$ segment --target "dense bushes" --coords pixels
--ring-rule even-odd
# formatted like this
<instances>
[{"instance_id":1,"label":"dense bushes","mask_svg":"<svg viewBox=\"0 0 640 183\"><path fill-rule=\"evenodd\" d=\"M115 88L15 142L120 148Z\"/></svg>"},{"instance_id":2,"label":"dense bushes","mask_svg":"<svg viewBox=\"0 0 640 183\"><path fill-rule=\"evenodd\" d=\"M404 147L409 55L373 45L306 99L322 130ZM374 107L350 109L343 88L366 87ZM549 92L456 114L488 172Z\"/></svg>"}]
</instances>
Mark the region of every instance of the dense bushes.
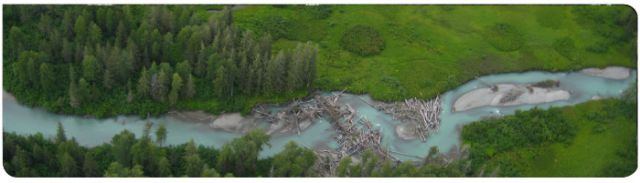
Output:
<instances>
[{"instance_id":1,"label":"dense bushes","mask_svg":"<svg viewBox=\"0 0 640 183\"><path fill-rule=\"evenodd\" d=\"M524 44L524 39L522 33L518 31L515 27L510 24L504 23L497 23L493 25L486 28L485 35L485 39L494 47L499 50L507 52L515 51L520 49Z\"/></svg>"},{"instance_id":2,"label":"dense bushes","mask_svg":"<svg viewBox=\"0 0 640 183\"><path fill-rule=\"evenodd\" d=\"M535 109L524 112L517 111L515 115L473 123L463 127L462 136L465 143L471 144L471 149L470 156L475 167L477 167L497 153L505 152L515 148L536 146L544 143L567 142L572 139L576 132L576 128L574 124L564 118L559 108L552 108L547 110Z\"/></svg>"},{"instance_id":3,"label":"dense bushes","mask_svg":"<svg viewBox=\"0 0 640 183\"><path fill-rule=\"evenodd\" d=\"M596 35L602 36L596 42L586 47L586 50L595 53L606 53L609 49L611 47L618 44L636 40L637 24L637 16L633 8L621 6L605 6L601 7L591 6L577 6L572 9L572 15L574 13L575 21L581 26L592 31Z\"/></svg>"},{"instance_id":4,"label":"dense bushes","mask_svg":"<svg viewBox=\"0 0 640 183\"><path fill-rule=\"evenodd\" d=\"M342 47L347 50L353 53L363 56L367 56L376 55L380 53L385 47L385 43L384 39L380 33L375 29L369 26L360 25L356 25L344 32L340 42Z\"/></svg>"},{"instance_id":5,"label":"dense bushes","mask_svg":"<svg viewBox=\"0 0 640 183\"><path fill-rule=\"evenodd\" d=\"M313 18L320 19L325 19L329 17L333 11L332 10L331 6L327 5L317 5L319 6L314 6L304 7L308 10L306 11L311 14Z\"/></svg>"},{"instance_id":6,"label":"dense bushes","mask_svg":"<svg viewBox=\"0 0 640 183\"><path fill-rule=\"evenodd\" d=\"M469 145L469 156L472 172L496 172L500 176L627 176L635 170L637 159L637 140L635 142L637 113L637 102L627 102L625 97L623 100L617 99L607 99L589 102L575 106L542 110L535 108L529 111L522 112L518 111L513 115L479 121L464 126L461 135L464 143ZM552 170L539 170L546 167ZM582 166L593 166L587 169ZM572 162L577 160L585 162Z\"/></svg>"},{"instance_id":7,"label":"dense bushes","mask_svg":"<svg viewBox=\"0 0 640 183\"><path fill-rule=\"evenodd\" d=\"M258 22L257 23L259 28L264 31L269 33L276 40L282 38L288 38L291 31L291 27L295 24L288 19L281 16L267 16L262 19Z\"/></svg>"}]
</instances>

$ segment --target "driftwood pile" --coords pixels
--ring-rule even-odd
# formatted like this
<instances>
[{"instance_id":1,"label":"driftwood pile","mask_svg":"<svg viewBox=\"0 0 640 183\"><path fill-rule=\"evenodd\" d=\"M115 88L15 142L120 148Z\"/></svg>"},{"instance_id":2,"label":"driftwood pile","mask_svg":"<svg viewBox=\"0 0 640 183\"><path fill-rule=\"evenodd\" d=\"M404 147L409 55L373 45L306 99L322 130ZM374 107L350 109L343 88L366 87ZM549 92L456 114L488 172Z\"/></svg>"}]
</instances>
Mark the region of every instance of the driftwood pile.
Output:
<instances>
[{"instance_id":1,"label":"driftwood pile","mask_svg":"<svg viewBox=\"0 0 640 183\"><path fill-rule=\"evenodd\" d=\"M350 105L342 105L337 102L341 94L330 96L316 96L316 99L320 105L324 110L325 115L326 115L338 134L336 138L339 145L338 152L340 152L341 156L357 154L369 148L382 157L393 158L385 148L381 145L382 141L382 134L378 129L374 129L369 121L365 118L361 118L357 120L354 119L357 113Z\"/></svg>"},{"instance_id":2,"label":"driftwood pile","mask_svg":"<svg viewBox=\"0 0 640 183\"><path fill-rule=\"evenodd\" d=\"M414 123L417 128L415 134L417 134L423 142L426 141L426 137L427 137L432 133L438 130L440 125L440 120L439 115L442 110L441 101L440 97L438 95L435 99L427 101L421 100L415 98L411 99L408 99L403 102L387 103L379 103L375 107L393 116L394 119L399 120L406 122Z\"/></svg>"},{"instance_id":3,"label":"driftwood pile","mask_svg":"<svg viewBox=\"0 0 640 183\"><path fill-rule=\"evenodd\" d=\"M254 113L256 117L264 120L270 123L281 123L285 126L291 126L296 129L297 134L300 135L301 131L300 126L300 122L307 121L312 122L319 117L323 110L318 104L315 99L311 99L304 101L296 100L277 112L267 110L265 106L261 105L253 109L253 113Z\"/></svg>"},{"instance_id":4,"label":"driftwood pile","mask_svg":"<svg viewBox=\"0 0 640 183\"><path fill-rule=\"evenodd\" d=\"M340 155L334 160L338 161L344 156L358 154L367 149L371 149L377 154L382 157L393 158L385 148L381 145L382 141L382 133L377 129L373 128L370 122L365 118L356 119L357 115L357 111L349 104L342 104L338 102L343 92L339 92L332 95L316 95L314 98L303 101L297 100L282 108L276 111L269 111L263 106L256 107L253 112L257 118L260 118L272 123L282 123L285 125L292 126L297 129L298 134L300 134L299 122L306 121L314 121L319 118L324 118L331 123L337 133L336 140L339 146L336 152ZM430 117L424 116L425 119ZM426 128L434 128L430 126Z\"/></svg>"},{"instance_id":5,"label":"driftwood pile","mask_svg":"<svg viewBox=\"0 0 640 183\"><path fill-rule=\"evenodd\" d=\"M525 91L518 89L512 89L508 91L507 92L501 99L500 97L499 103L503 104L506 103L511 102L515 100L523 94L525 93Z\"/></svg>"}]
</instances>

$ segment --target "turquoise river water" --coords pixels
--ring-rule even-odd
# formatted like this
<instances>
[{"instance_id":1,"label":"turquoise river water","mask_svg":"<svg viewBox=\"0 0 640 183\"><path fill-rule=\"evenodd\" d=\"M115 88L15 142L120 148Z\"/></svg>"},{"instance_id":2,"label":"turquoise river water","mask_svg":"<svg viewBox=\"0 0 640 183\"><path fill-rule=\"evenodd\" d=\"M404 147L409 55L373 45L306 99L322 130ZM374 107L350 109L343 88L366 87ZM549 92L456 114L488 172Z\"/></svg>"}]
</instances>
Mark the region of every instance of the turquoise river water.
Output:
<instances>
[{"instance_id":1,"label":"turquoise river water","mask_svg":"<svg viewBox=\"0 0 640 183\"><path fill-rule=\"evenodd\" d=\"M400 122L368 105L365 101L372 102L368 95L361 95L345 94L340 98L339 102L350 104L357 112L360 117L365 117L371 121L375 127L381 129L383 136L383 144L391 150L405 155L397 155L397 158L407 160L426 156L430 147L437 146L441 152L446 152L455 148L460 145L459 132L461 126L488 116L513 114L517 110L526 110L534 107L547 108L553 106L562 106L573 105L590 100L593 96L608 97L618 96L636 80L636 71L632 71L631 76L623 80L608 79L586 75L579 72L557 73L533 71L531 72L498 74L480 77L442 95L443 111L440 115L441 119L440 129L429 137L425 143L419 140L402 140L395 135L395 126ZM134 133L138 136L142 133L144 124L148 120L133 116L121 116L104 119L96 119L50 113L38 108L30 108L19 104L9 94L3 92L3 131L21 134L33 134L39 132L43 133L46 137L52 137L56 132L56 125L58 121L64 125L67 135L74 137L81 144L87 146L94 146L110 141L112 136L126 129ZM488 84L507 83L523 84L541 81L549 79L560 80L560 88L570 92L571 96L569 100L533 105L523 105L504 107L483 107L457 112L452 112L452 106L456 99L465 93L479 87L484 87ZM165 124L168 130L167 144L181 144L193 139L196 143L212 146L219 148L226 142L243 134L209 129L208 124L181 121L169 116L147 119L157 124ZM282 150L285 144L291 140L308 147L321 148L336 148L337 144L333 138L335 134L328 122L321 119L299 135L274 135L270 141L271 147L267 147L261 152L260 157L268 157Z\"/></svg>"}]
</instances>

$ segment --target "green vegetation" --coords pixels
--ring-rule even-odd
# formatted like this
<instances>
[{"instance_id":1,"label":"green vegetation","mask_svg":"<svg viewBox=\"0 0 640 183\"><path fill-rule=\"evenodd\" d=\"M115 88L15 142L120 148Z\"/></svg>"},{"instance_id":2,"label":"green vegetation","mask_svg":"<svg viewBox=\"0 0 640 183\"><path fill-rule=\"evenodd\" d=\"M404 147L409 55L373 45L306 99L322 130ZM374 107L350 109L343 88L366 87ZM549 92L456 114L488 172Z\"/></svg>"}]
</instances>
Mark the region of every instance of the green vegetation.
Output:
<instances>
[{"instance_id":1,"label":"green vegetation","mask_svg":"<svg viewBox=\"0 0 640 183\"><path fill-rule=\"evenodd\" d=\"M462 135L465 143L470 145L470 158L474 172L484 172L502 176L543 176L547 177L586 176L628 176L637 169L637 152L637 130L637 103L624 100L604 100L589 102L572 107L556 108L545 110L534 109L530 111L516 113L515 115L473 123L465 126Z\"/></svg>"},{"instance_id":2,"label":"green vegetation","mask_svg":"<svg viewBox=\"0 0 640 183\"><path fill-rule=\"evenodd\" d=\"M524 39L521 32L511 25L506 23L497 23L487 28L486 27L485 38L492 46L501 51L509 52L518 50L525 44Z\"/></svg>"},{"instance_id":3,"label":"green vegetation","mask_svg":"<svg viewBox=\"0 0 640 183\"><path fill-rule=\"evenodd\" d=\"M194 110L199 109L214 113L229 111L239 111L248 112L256 103L281 102L291 98L304 96L312 88L315 77L317 48L312 42L298 43L295 48L272 50L272 39L269 34L255 35L252 31L237 28L233 22L233 15L229 7L218 13L206 13L212 6L204 9L194 6L27 6L4 6L5 26L10 27L5 33L4 62L5 89L15 95L21 102L31 106L39 106L54 112L91 115L101 117L123 114L136 114L143 116L162 113L172 109Z\"/></svg>"},{"instance_id":4,"label":"green vegetation","mask_svg":"<svg viewBox=\"0 0 640 183\"><path fill-rule=\"evenodd\" d=\"M577 70L587 67L600 67L615 65L636 68L636 15L631 7L618 5L610 6L551 6L535 5L483 6L451 6L352 5L348 6L321 6L331 10L326 18L318 19L313 12L316 6L250 6L237 10L234 15L237 25L261 34L273 31L260 25L272 17L277 17L288 24L278 29L288 35L274 41L274 48L293 48L297 42L313 41L320 45L315 86L322 90L345 90L356 93L367 93L377 100L399 100L414 97L429 99L456 87L477 76L498 73L534 70L561 71ZM384 39L384 50L374 56L363 56L343 48L342 38L345 32L359 25L370 27L378 32ZM564 45L570 45L573 39L573 48L558 48ZM503 51L493 46L505 48L512 51Z\"/></svg>"},{"instance_id":5,"label":"green vegetation","mask_svg":"<svg viewBox=\"0 0 640 183\"><path fill-rule=\"evenodd\" d=\"M368 26L356 25L345 32L342 37L340 43L344 49L356 54L363 56L367 56L376 55L380 53L384 48L384 39L380 33L373 28Z\"/></svg>"},{"instance_id":6,"label":"green vegetation","mask_svg":"<svg viewBox=\"0 0 640 183\"><path fill-rule=\"evenodd\" d=\"M4 63L5 88L26 105L42 107L50 111L75 114L89 114L100 117L121 114L159 114L171 109L202 110L215 113L237 111L248 112L255 104L284 102L307 95L310 90L345 90L357 93L367 93L377 100L399 100L412 97L429 99L477 76L499 72L513 72L537 69L555 71L614 65L636 67L636 53L637 17L629 6L374 6L370 5L336 6L287 6L246 6L235 11L207 12L222 8L214 6L5 6ZM173 87L174 73L179 71L180 89ZM309 58L301 64L289 64L293 58ZM316 62L315 49L308 41L319 44ZM283 50L283 56L276 60L279 50ZM307 56L294 56L302 51Z\"/></svg>"},{"instance_id":7,"label":"green vegetation","mask_svg":"<svg viewBox=\"0 0 640 183\"><path fill-rule=\"evenodd\" d=\"M110 143L89 148L78 145L74 138L68 139L65 134L63 127L59 125L57 134L54 139L47 139L40 133L33 135L23 136L12 133L4 133L4 157L3 161L5 169L9 175L21 177L30 177L34 176L47 177L61 176L66 177L94 177L98 176L121 177L155 176L159 177L180 176L199 177L240 176L245 177L270 176L269 170L274 166L278 166L275 176L308 176L300 172L310 172L309 167L315 162L316 156L311 150L299 147L293 142L287 145L282 153L277 154L274 158L258 159L258 153L266 144L269 138L263 131L253 131L224 145L221 150L201 145L197 146L193 141L178 145L162 146L164 140L153 141L150 134L151 126L149 122L141 138L136 138L134 134L126 130L114 136ZM161 134L164 128L157 128L156 134ZM294 162L282 161L283 158L296 160ZM285 173L281 168L288 169L291 173Z\"/></svg>"},{"instance_id":8,"label":"green vegetation","mask_svg":"<svg viewBox=\"0 0 640 183\"><path fill-rule=\"evenodd\" d=\"M114 136L110 143L89 148L78 145L74 138L67 139L63 127L59 126L57 136L53 139L47 139L40 133L27 136L18 135L14 133L4 133L4 157L3 161L5 169L9 175L20 177L136 177L144 176L159 177L227 177L231 176L246 177L303 177L318 176L317 172L327 172L329 167L314 166L320 160L313 151L291 142L286 145L283 151L272 157L258 160L258 154L268 143L269 137L264 132L259 130L250 132L244 136L227 143L220 150L202 145L198 146L192 141L178 145L162 146L162 141L152 141L150 131L152 125L147 125L142 136L137 139L133 133L125 130ZM408 161L400 164L374 155L372 151L368 150L360 158L363 164L351 164L350 157L344 159L338 168L341 176L359 177L363 176L386 177L409 176L462 176L465 163L461 161L448 164L444 164L443 157L438 154L437 150L425 161L431 164L419 167ZM159 134L162 128L158 128L155 134Z\"/></svg>"},{"instance_id":9,"label":"green vegetation","mask_svg":"<svg viewBox=\"0 0 640 183\"><path fill-rule=\"evenodd\" d=\"M565 37L566 38L561 38L554 41L552 45L555 51L559 54L570 60L577 60L576 49L575 43L574 42L571 38Z\"/></svg>"},{"instance_id":10,"label":"green vegetation","mask_svg":"<svg viewBox=\"0 0 640 183\"><path fill-rule=\"evenodd\" d=\"M229 7L218 13L219 6L56 6L4 5L3 87L22 103L55 112L103 117L121 114L160 114L170 110L203 110L214 113L237 111L248 112L255 104L284 102L305 96L312 90L345 90L358 93L368 93L377 100L398 100L413 97L429 99L480 75L531 70L563 71L612 65L636 67L637 15L629 6L385 6L360 5L340 6L250 6L239 9L232 14ZM468 156L447 164L434 148L423 162L394 162L374 155L369 151L357 156L342 158L334 175L348 176L627 176L637 168L637 140L628 137L637 137L637 92L633 86L622 98L588 102L571 107L532 110L470 124L463 128L462 139L470 147ZM167 128L159 127L152 139L149 124L140 138L127 130L115 135L109 143L90 148L79 146L75 139L68 139L61 125L54 139L47 139L41 134L25 136L4 132L4 167L11 176L315 176L320 172L314 162L323 161L310 150L293 143L287 144L284 151L271 158L258 159L257 155L268 143L269 137L259 130L223 145L221 150L191 143L165 146ZM551 86L558 84L544 80L539 86Z\"/></svg>"}]
</instances>

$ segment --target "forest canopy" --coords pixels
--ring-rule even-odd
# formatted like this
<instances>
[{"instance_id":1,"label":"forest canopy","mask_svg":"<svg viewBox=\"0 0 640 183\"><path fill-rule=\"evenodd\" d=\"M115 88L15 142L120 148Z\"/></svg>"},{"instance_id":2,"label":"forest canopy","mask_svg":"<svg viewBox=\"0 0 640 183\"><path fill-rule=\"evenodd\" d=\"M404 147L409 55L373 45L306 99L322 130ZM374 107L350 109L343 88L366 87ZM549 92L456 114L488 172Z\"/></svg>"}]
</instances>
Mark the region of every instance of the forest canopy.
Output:
<instances>
[{"instance_id":1,"label":"forest canopy","mask_svg":"<svg viewBox=\"0 0 640 183\"><path fill-rule=\"evenodd\" d=\"M231 9L227 7L219 13L199 13L194 6L142 6L120 5L116 6L4 6L5 33L4 60L5 89L28 105L42 106L50 111L101 116L136 113L140 115L156 114L177 108L200 108L212 112L247 110L257 100L293 95L311 90L315 75L317 46L309 42L299 44L293 49L272 50L272 37L267 33L259 35L251 31L237 28L234 24ZM203 106L192 101L210 101Z\"/></svg>"}]
</instances>

